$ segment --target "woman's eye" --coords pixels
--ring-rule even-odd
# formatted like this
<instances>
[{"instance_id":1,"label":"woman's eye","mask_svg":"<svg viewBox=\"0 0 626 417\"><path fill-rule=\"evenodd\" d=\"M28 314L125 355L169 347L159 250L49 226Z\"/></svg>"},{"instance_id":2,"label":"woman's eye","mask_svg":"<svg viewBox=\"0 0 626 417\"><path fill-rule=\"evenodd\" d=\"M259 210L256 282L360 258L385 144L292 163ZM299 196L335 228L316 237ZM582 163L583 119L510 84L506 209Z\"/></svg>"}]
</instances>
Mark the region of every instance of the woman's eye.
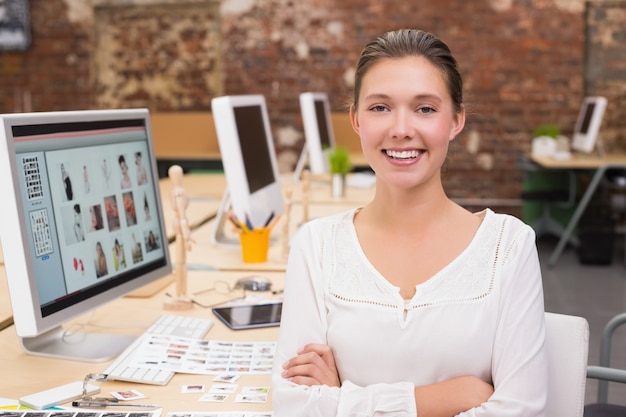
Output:
<instances>
[{"instance_id":1,"label":"woman's eye","mask_svg":"<svg viewBox=\"0 0 626 417\"><path fill-rule=\"evenodd\" d=\"M435 112L435 110L434 108L425 106L426 107L421 107L417 109L417 112L424 114L429 114Z\"/></svg>"},{"instance_id":2,"label":"woman's eye","mask_svg":"<svg viewBox=\"0 0 626 417\"><path fill-rule=\"evenodd\" d=\"M370 108L371 111L378 112L382 112L386 110L386 107L382 105L375 105Z\"/></svg>"}]
</instances>

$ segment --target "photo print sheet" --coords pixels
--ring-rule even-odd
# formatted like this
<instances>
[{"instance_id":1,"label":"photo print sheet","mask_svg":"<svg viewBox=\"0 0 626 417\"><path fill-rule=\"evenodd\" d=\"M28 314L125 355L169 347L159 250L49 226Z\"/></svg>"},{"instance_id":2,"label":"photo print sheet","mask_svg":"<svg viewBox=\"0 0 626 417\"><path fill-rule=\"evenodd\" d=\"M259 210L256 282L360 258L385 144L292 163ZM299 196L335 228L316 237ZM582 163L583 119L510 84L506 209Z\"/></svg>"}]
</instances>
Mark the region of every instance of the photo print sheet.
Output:
<instances>
[{"instance_id":1,"label":"photo print sheet","mask_svg":"<svg viewBox=\"0 0 626 417\"><path fill-rule=\"evenodd\" d=\"M173 371L183 373L215 375L227 373L232 374L270 374L276 346L276 342L245 342L202 340L166 335L145 334L143 341L137 350L132 360L132 366Z\"/></svg>"}]
</instances>

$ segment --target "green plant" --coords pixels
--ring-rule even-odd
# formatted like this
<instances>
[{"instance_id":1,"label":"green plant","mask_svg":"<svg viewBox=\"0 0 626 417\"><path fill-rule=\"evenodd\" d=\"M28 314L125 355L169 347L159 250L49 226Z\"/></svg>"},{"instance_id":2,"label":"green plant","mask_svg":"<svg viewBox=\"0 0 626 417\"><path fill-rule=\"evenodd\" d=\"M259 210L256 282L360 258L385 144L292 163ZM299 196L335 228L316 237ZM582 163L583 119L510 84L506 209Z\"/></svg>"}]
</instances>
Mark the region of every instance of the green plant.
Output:
<instances>
[{"instance_id":1,"label":"green plant","mask_svg":"<svg viewBox=\"0 0 626 417\"><path fill-rule=\"evenodd\" d=\"M334 174L344 174L348 173L351 169L351 164L349 154L346 148L340 147L335 147L327 150L327 154L329 163L330 172Z\"/></svg>"},{"instance_id":2,"label":"green plant","mask_svg":"<svg viewBox=\"0 0 626 417\"><path fill-rule=\"evenodd\" d=\"M542 124L537 127L534 132L534 137L546 136L554 138L558 137L560 133L560 128L558 125L554 124Z\"/></svg>"}]
</instances>

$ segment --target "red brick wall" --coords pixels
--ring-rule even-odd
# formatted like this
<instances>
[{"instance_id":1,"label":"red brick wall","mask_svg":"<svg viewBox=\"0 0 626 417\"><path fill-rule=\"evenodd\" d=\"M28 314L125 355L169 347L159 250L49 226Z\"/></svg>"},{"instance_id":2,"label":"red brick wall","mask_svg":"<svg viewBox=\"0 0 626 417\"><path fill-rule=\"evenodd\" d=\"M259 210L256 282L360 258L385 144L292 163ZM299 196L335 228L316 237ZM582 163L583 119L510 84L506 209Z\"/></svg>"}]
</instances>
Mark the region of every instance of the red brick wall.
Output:
<instances>
[{"instance_id":1,"label":"red brick wall","mask_svg":"<svg viewBox=\"0 0 626 417\"><path fill-rule=\"evenodd\" d=\"M626 152L626 0L616 1L591 2L587 4L586 16L587 26L586 31L585 90L590 94L607 96L608 104L601 130L601 139L609 149L617 149Z\"/></svg>"},{"instance_id":2,"label":"red brick wall","mask_svg":"<svg viewBox=\"0 0 626 417\"><path fill-rule=\"evenodd\" d=\"M251 2L198 0L149 2L137 0L128 6L109 6L91 10L80 0L30 0L33 43L27 52L0 52L0 112L146 106L153 110L208 110L213 95L259 93L266 95L278 151L283 164L294 162L303 140L297 97L301 91L317 90L330 92L334 110L342 110L350 99L352 71L362 47L372 36L397 27L418 27L435 33L448 43L458 59L466 84L465 100L469 110L468 125L451 150L444 183L452 197L517 198L522 180L515 160L530 148L533 129L541 123L558 123L566 135L571 133L581 99L586 94L607 94L610 104L603 129L613 144L626 143L624 135L626 76L622 57L626 55L624 1L608 1L586 4L581 0L441 0L434 2L423 0L256 0ZM616 41L606 42L608 32Z\"/></svg>"}]
</instances>

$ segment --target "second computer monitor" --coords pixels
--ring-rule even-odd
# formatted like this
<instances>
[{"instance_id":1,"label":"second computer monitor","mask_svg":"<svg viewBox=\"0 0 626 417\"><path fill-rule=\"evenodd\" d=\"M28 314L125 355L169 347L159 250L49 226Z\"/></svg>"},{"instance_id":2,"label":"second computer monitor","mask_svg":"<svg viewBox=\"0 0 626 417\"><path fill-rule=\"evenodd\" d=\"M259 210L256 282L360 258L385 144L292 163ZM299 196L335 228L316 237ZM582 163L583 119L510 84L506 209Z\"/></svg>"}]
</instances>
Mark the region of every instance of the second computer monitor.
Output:
<instances>
[{"instance_id":1,"label":"second computer monitor","mask_svg":"<svg viewBox=\"0 0 626 417\"><path fill-rule=\"evenodd\" d=\"M309 170L314 174L323 174L328 172L329 168L325 150L334 146L335 142L332 126L329 99L327 93L315 92L305 92L300 95L300 104L305 136L305 149Z\"/></svg>"},{"instance_id":2,"label":"second computer monitor","mask_svg":"<svg viewBox=\"0 0 626 417\"><path fill-rule=\"evenodd\" d=\"M283 211L283 197L279 179L278 167L264 95L236 95L219 97L212 99L212 108L221 156L227 183L227 191L217 219L217 228L221 227L226 211L231 210L242 222L248 220L254 228L262 227L271 216L278 216ZM216 240L220 240L221 231L218 231Z\"/></svg>"}]
</instances>

